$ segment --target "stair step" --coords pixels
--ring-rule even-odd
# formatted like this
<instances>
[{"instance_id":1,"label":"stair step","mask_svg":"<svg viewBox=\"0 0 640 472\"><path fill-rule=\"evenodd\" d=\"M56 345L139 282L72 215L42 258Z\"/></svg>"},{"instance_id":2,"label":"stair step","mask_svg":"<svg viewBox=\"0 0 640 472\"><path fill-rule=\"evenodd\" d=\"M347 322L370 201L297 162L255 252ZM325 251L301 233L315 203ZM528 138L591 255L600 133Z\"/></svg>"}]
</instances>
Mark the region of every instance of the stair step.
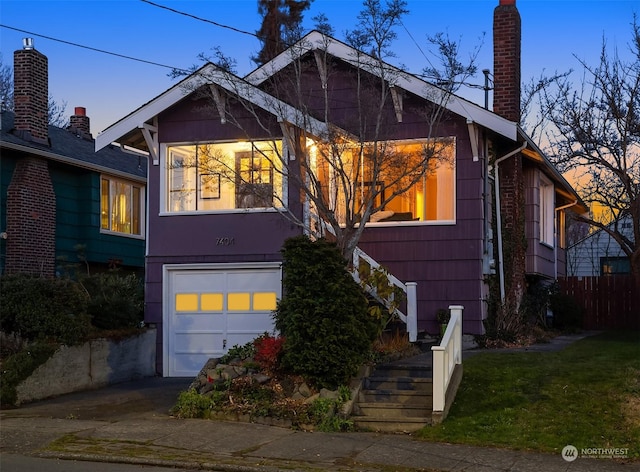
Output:
<instances>
[{"instance_id":1,"label":"stair step","mask_svg":"<svg viewBox=\"0 0 640 472\"><path fill-rule=\"evenodd\" d=\"M414 432L432 423L431 418L417 417L416 418L406 417L401 419L393 418L357 417L352 417L352 418L356 427L360 429L384 432Z\"/></svg>"},{"instance_id":2,"label":"stair step","mask_svg":"<svg viewBox=\"0 0 640 472\"><path fill-rule=\"evenodd\" d=\"M398 377L421 378L433 378L432 366L418 365L383 364L376 367L370 377Z\"/></svg>"},{"instance_id":3,"label":"stair step","mask_svg":"<svg viewBox=\"0 0 640 472\"><path fill-rule=\"evenodd\" d=\"M423 391L432 391L433 383L431 378L415 378L403 376L402 377L382 376L370 376L365 381L365 388L371 390L378 389L387 390L391 389L398 390Z\"/></svg>"},{"instance_id":4,"label":"stair step","mask_svg":"<svg viewBox=\"0 0 640 472\"><path fill-rule=\"evenodd\" d=\"M378 418L395 418L401 420L407 417L415 418L422 417L430 420L432 412L432 405L430 401L428 405L410 405L399 403L362 402L356 404L355 411L357 416L362 416Z\"/></svg>"},{"instance_id":5,"label":"stair step","mask_svg":"<svg viewBox=\"0 0 640 472\"><path fill-rule=\"evenodd\" d=\"M382 389L370 390L369 389L360 391L358 398L358 402L372 403L393 404L391 403L413 406L422 406L432 404L432 392L407 390L380 390Z\"/></svg>"}]
</instances>

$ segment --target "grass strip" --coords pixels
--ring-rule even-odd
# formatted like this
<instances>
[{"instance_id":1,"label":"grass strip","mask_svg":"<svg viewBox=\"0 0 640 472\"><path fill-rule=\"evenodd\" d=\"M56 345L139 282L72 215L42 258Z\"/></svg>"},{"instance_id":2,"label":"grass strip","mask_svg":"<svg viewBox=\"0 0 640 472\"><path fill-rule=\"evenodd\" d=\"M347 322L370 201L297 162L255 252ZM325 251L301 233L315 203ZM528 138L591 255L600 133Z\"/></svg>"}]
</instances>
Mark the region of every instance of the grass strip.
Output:
<instances>
[{"instance_id":1,"label":"grass strip","mask_svg":"<svg viewBox=\"0 0 640 472\"><path fill-rule=\"evenodd\" d=\"M571 444L580 450L584 448L628 448L628 458L640 459L640 344L640 332L608 332L581 340L559 352L519 352L515 353L487 352L472 356L464 361L464 376L448 418L441 425L423 428L416 436L428 440L559 453L565 445Z\"/></svg>"}]
</instances>

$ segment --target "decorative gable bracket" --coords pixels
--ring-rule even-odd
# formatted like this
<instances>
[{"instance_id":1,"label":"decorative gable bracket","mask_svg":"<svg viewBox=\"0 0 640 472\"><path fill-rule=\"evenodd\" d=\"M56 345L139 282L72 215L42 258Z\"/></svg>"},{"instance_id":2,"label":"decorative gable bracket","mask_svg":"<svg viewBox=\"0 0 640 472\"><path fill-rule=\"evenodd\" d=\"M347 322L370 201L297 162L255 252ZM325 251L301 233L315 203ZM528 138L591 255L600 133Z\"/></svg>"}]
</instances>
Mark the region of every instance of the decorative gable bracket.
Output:
<instances>
[{"instance_id":1,"label":"decorative gable bracket","mask_svg":"<svg viewBox=\"0 0 640 472\"><path fill-rule=\"evenodd\" d=\"M397 121L398 123L402 123L403 119L403 96L394 85L390 86L390 90L392 98Z\"/></svg>"},{"instance_id":2,"label":"decorative gable bracket","mask_svg":"<svg viewBox=\"0 0 640 472\"><path fill-rule=\"evenodd\" d=\"M473 162L477 162L479 159L479 133L477 125L472 120L468 119L467 122L468 129L471 147L473 159Z\"/></svg>"},{"instance_id":3,"label":"decorative gable bracket","mask_svg":"<svg viewBox=\"0 0 640 472\"><path fill-rule=\"evenodd\" d=\"M220 117L221 124L226 124L226 95L219 87L214 84L210 84L209 87L218 112Z\"/></svg>"},{"instance_id":4,"label":"decorative gable bracket","mask_svg":"<svg viewBox=\"0 0 640 472\"><path fill-rule=\"evenodd\" d=\"M328 79L326 64L319 50L316 49L313 51L319 75L321 80L322 88L326 90L327 89Z\"/></svg>"},{"instance_id":5,"label":"decorative gable bracket","mask_svg":"<svg viewBox=\"0 0 640 472\"><path fill-rule=\"evenodd\" d=\"M142 133L148 148L150 156L152 160L153 165L159 165L159 154L158 131L158 127L157 116L153 118L153 125L147 123L143 123L138 126Z\"/></svg>"}]
</instances>

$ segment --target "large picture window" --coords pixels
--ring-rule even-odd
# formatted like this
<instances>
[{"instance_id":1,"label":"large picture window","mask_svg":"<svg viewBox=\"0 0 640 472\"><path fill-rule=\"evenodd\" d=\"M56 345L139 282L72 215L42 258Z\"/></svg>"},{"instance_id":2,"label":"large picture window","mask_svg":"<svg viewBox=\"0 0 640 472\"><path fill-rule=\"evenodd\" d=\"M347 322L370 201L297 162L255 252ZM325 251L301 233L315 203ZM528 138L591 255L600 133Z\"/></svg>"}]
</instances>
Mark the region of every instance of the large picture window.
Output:
<instances>
[{"instance_id":1,"label":"large picture window","mask_svg":"<svg viewBox=\"0 0 640 472\"><path fill-rule=\"evenodd\" d=\"M359 150L346 149L339 158L340 164L326 164L318 172L326 193L325 198L335 210L339 218L344 218L346 205L351 205L353 214L361 214L365 203L373 198L373 206L379 209L369 217L369 223L438 222L455 222L455 140L451 139L436 140L389 142L378 144L377 148L366 146ZM345 175L349 175L350 187L346 189L343 184ZM315 159L322 166L324 157ZM374 165L377 170L373 172Z\"/></svg>"},{"instance_id":2,"label":"large picture window","mask_svg":"<svg viewBox=\"0 0 640 472\"><path fill-rule=\"evenodd\" d=\"M263 141L257 142L217 143L190 145L168 146L167 151L166 188L166 211L171 212L214 211L224 211L240 209L263 209L282 206L284 199L284 182L281 161L282 151L280 142Z\"/></svg>"},{"instance_id":3,"label":"large picture window","mask_svg":"<svg viewBox=\"0 0 640 472\"><path fill-rule=\"evenodd\" d=\"M138 184L103 176L101 179L101 230L110 231L131 235L142 235L143 207L143 187Z\"/></svg>"}]
</instances>

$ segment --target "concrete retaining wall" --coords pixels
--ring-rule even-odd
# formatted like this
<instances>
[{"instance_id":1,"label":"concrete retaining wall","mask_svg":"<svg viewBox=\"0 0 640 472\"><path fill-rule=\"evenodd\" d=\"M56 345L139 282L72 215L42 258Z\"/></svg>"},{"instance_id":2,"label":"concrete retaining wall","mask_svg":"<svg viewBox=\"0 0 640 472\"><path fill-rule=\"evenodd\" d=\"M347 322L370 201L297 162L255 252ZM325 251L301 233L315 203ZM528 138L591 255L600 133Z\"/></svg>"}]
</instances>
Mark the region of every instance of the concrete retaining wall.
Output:
<instances>
[{"instance_id":1,"label":"concrete retaining wall","mask_svg":"<svg viewBox=\"0 0 640 472\"><path fill-rule=\"evenodd\" d=\"M17 405L77 391L100 388L108 385L143 377L155 376L156 338L156 328L151 328L139 335L117 341L102 339L93 340L80 346L61 346L49 360L37 368L32 375L17 386Z\"/></svg>"}]
</instances>

